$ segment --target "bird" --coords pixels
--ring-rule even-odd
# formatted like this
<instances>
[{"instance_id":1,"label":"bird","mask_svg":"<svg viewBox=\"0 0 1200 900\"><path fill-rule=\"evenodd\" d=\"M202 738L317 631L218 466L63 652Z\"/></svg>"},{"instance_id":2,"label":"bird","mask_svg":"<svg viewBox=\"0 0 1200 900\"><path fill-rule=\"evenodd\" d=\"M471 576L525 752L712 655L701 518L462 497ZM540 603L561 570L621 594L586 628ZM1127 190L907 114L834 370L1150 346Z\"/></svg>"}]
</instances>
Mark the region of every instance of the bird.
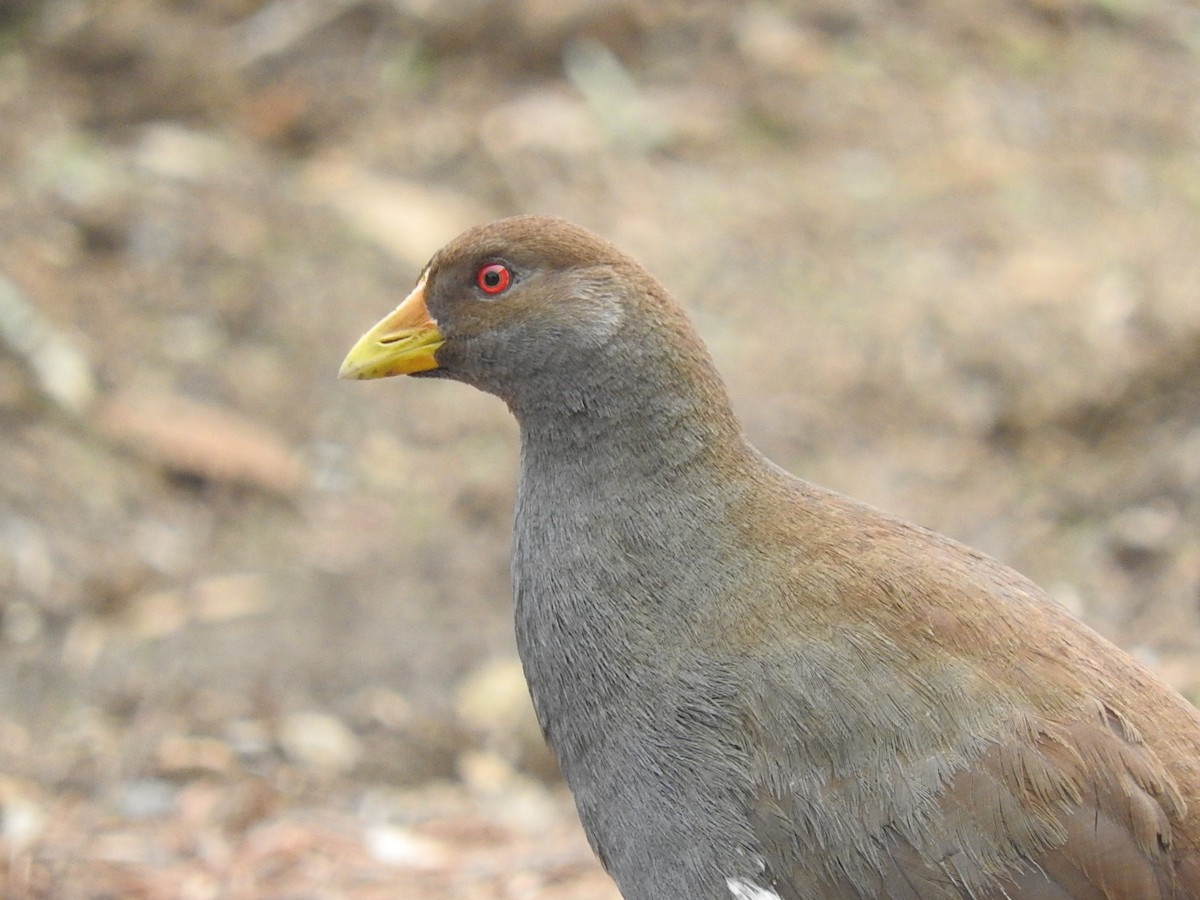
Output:
<instances>
[{"instance_id":1,"label":"bird","mask_svg":"<svg viewBox=\"0 0 1200 900\"><path fill-rule=\"evenodd\" d=\"M404 375L457 380L501 398L519 423L520 455L511 562L516 642L535 712L558 761L593 851L628 900L1161 900L1200 897L1200 713L1149 669L1068 613L1030 580L976 549L785 472L749 443L709 353L684 309L646 269L606 240L554 216L514 216L472 228L436 252L403 302L352 346L339 375L349 380Z\"/></svg>"}]
</instances>

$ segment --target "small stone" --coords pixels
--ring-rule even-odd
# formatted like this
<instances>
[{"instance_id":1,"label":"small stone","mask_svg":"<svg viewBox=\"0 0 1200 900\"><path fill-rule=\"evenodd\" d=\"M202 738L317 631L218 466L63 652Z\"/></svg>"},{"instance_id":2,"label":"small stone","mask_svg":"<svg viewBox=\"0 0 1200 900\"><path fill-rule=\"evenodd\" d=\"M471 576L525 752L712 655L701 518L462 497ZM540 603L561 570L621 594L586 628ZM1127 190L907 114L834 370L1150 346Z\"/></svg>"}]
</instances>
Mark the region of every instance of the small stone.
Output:
<instances>
[{"instance_id":1,"label":"small stone","mask_svg":"<svg viewBox=\"0 0 1200 900\"><path fill-rule=\"evenodd\" d=\"M1163 505L1144 505L1129 508L1121 512L1111 521L1110 536L1116 552L1127 564L1165 553L1170 549L1172 537L1177 533L1180 522L1178 511Z\"/></svg>"},{"instance_id":2,"label":"small stone","mask_svg":"<svg viewBox=\"0 0 1200 900\"><path fill-rule=\"evenodd\" d=\"M147 819L165 816L174 810L177 791L174 786L165 780L149 778L130 781L118 786L114 798L114 805L121 816L128 819Z\"/></svg>"},{"instance_id":3,"label":"small stone","mask_svg":"<svg viewBox=\"0 0 1200 900\"><path fill-rule=\"evenodd\" d=\"M406 829L392 825L382 824L368 828L364 836L367 850L376 860L401 868L430 871L444 868L451 860L449 849L439 842L417 835Z\"/></svg>"},{"instance_id":4,"label":"small stone","mask_svg":"<svg viewBox=\"0 0 1200 900\"><path fill-rule=\"evenodd\" d=\"M157 761L164 774L179 776L187 776L201 773L221 775L227 774L235 769L237 762L236 754L228 744L215 738L194 736L173 736L162 739L157 749Z\"/></svg>"},{"instance_id":5,"label":"small stone","mask_svg":"<svg viewBox=\"0 0 1200 900\"><path fill-rule=\"evenodd\" d=\"M238 718L225 723L225 736L228 744L236 754L244 759L260 759L270 753L272 745L269 728L266 723L258 719Z\"/></svg>"},{"instance_id":6,"label":"small stone","mask_svg":"<svg viewBox=\"0 0 1200 900\"><path fill-rule=\"evenodd\" d=\"M557 776L557 767L543 737L535 716L520 662L515 658L504 658L485 663L461 682L456 692L456 713L463 727L479 735L485 745L514 766L550 781Z\"/></svg>"},{"instance_id":7,"label":"small stone","mask_svg":"<svg viewBox=\"0 0 1200 900\"><path fill-rule=\"evenodd\" d=\"M506 760L496 754L484 751L467 751L460 756L458 767L463 780L472 791L481 795L498 795L511 790L520 782L520 777Z\"/></svg>"},{"instance_id":8,"label":"small stone","mask_svg":"<svg viewBox=\"0 0 1200 900\"><path fill-rule=\"evenodd\" d=\"M466 727L491 735L510 735L524 729L534 716L520 661L515 658L503 658L488 662L476 669L459 684L456 699L456 712Z\"/></svg>"},{"instance_id":9,"label":"small stone","mask_svg":"<svg viewBox=\"0 0 1200 900\"><path fill-rule=\"evenodd\" d=\"M195 183L201 181L213 171L229 165L231 155L229 146L216 136L169 122L155 122L144 126L134 151L134 158L137 165L145 171L161 178Z\"/></svg>"},{"instance_id":10,"label":"small stone","mask_svg":"<svg viewBox=\"0 0 1200 900\"><path fill-rule=\"evenodd\" d=\"M347 773L354 768L362 754L362 745L357 736L339 720L325 713L310 711L288 714L280 724L277 737L280 748L288 760L299 767L326 775L338 775Z\"/></svg>"},{"instance_id":11,"label":"small stone","mask_svg":"<svg viewBox=\"0 0 1200 900\"><path fill-rule=\"evenodd\" d=\"M496 754L484 751L467 751L458 758L458 770L466 786L483 806L490 809L493 816L507 825L535 832L546 828L556 815L550 795L546 788L531 778L518 772L505 760Z\"/></svg>"},{"instance_id":12,"label":"small stone","mask_svg":"<svg viewBox=\"0 0 1200 900\"><path fill-rule=\"evenodd\" d=\"M392 731L397 731L410 725L413 719L412 705L404 695L385 687L375 686L362 690L353 700L355 718L362 724L372 727L379 727Z\"/></svg>"},{"instance_id":13,"label":"small stone","mask_svg":"<svg viewBox=\"0 0 1200 900\"><path fill-rule=\"evenodd\" d=\"M9 790L0 804L0 834L9 853L14 853L33 842L44 832L47 818L44 806L24 791L18 790Z\"/></svg>"},{"instance_id":14,"label":"small stone","mask_svg":"<svg viewBox=\"0 0 1200 900\"><path fill-rule=\"evenodd\" d=\"M192 589L190 599L193 606L193 613L198 620L206 622L221 622L258 614L266 610L269 605L267 585L263 577L254 573L232 573L209 577L195 584Z\"/></svg>"}]
</instances>

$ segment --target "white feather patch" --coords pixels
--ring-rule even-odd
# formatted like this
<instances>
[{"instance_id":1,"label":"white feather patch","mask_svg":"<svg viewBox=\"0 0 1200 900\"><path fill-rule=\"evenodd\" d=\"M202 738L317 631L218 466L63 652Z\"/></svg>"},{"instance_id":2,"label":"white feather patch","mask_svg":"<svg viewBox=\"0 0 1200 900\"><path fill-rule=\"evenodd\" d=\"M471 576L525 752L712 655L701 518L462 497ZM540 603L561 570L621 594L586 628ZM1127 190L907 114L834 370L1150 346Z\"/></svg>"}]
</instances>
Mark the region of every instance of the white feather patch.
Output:
<instances>
[{"instance_id":1,"label":"white feather patch","mask_svg":"<svg viewBox=\"0 0 1200 900\"><path fill-rule=\"evenodd\" d=\"M726 883L734 900L781 900L778 894L772 890L758 886L752 882L742 878L727 878Z\"/></svg>"}]
</instances>

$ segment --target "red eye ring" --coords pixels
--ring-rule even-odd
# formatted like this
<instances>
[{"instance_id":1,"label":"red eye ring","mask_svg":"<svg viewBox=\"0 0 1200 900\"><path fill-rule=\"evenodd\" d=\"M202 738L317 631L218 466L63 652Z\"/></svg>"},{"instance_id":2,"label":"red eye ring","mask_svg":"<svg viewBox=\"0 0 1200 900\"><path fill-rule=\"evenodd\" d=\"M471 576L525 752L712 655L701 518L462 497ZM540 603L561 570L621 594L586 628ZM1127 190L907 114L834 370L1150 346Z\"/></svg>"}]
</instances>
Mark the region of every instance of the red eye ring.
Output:
<instances>
[{"instance_id":1,"label":"red eye ring","mask_svg":"<svg viewBox=\"0 0 1200 900\"><path fill-rule=\"evenodd\" d=\"M506 291L511 284L512 276L510 269L502 263L491 263L481 267L476 276L476 283L480 290L489 295L496 295Z\"/></svg>"}]
</instances>

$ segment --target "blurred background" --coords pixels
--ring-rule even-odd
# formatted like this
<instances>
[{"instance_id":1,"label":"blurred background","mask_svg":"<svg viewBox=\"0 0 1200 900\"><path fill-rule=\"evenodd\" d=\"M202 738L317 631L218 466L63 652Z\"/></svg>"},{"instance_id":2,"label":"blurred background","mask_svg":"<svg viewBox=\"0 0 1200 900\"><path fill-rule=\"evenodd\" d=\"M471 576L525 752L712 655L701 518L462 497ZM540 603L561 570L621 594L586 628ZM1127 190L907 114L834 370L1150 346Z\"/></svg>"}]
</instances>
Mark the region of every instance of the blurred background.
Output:
<instances>
[{"instance_id":1,"label":"blurred background","mask_svg":"<svg viewBox=\"0 0 1200 900\"><path fill-rule=\"evenodd\" d=\"M501 403L458 384L403 381L339 384L335 372L350 343L402 298L432 251L468 225L519 211L562 214L611 238L662 278L696 316L754 442L786 468L977 545L1023 571L1194 699L1200 686L1200 9L1184 0L813 0L806 2L599 0L3 0L0 12L0 873L4 898L611 898L533 726L513 650L507 564L517 433Z\"/></svg>"}]
</instances>

